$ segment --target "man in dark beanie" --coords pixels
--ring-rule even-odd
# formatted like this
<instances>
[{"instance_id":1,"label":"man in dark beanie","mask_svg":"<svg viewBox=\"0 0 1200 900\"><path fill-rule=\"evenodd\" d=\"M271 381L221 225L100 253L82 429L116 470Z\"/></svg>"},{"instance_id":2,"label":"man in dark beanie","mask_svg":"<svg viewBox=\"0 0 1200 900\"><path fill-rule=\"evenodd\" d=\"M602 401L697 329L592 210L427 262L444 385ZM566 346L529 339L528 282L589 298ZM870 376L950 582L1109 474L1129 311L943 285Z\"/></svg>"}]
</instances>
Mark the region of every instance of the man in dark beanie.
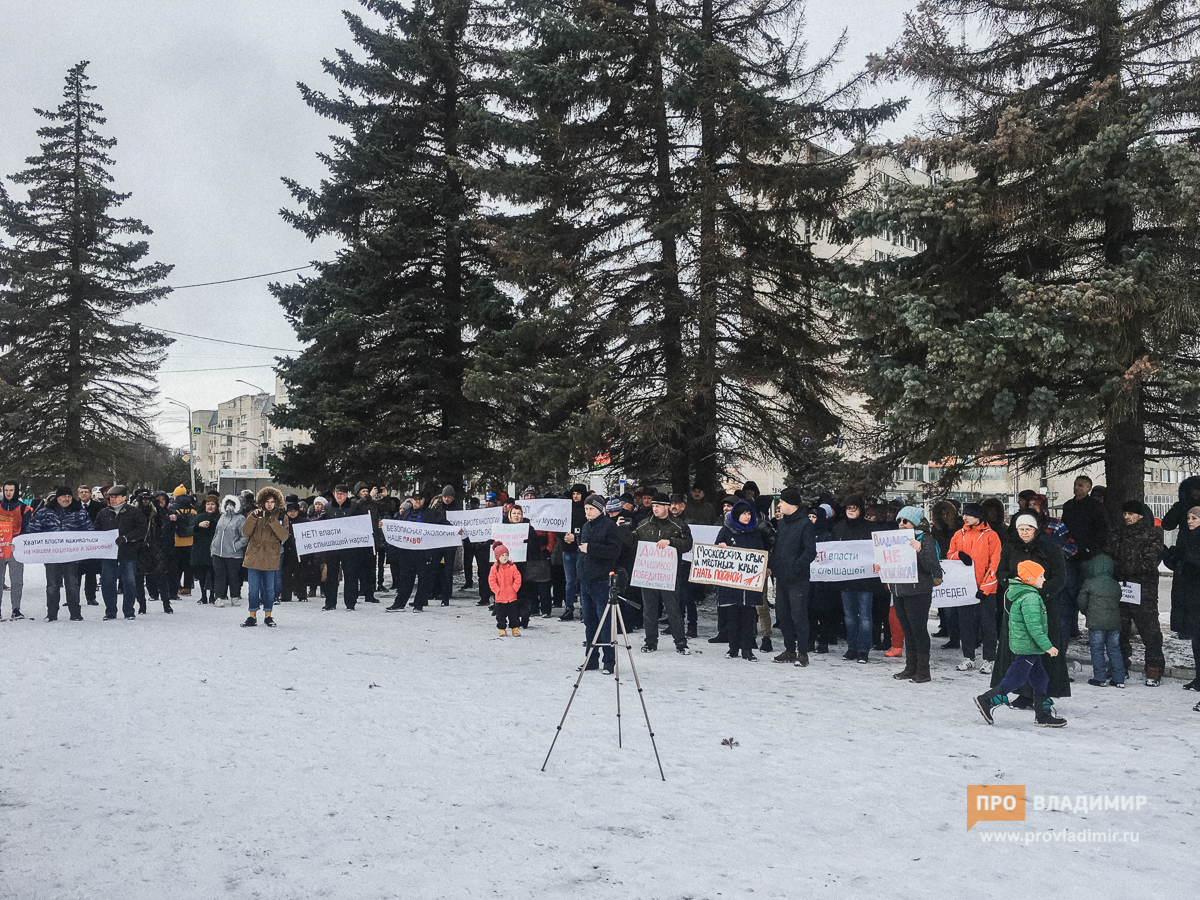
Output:
<instances>
[{"instance_id":1,"label":"man in dark beanie","mask_svg":"<svg viewBox=\"0 0 1200 900\"><path fill-rule=\"evenodd\" d=\"M614 571L621 553L621 545L616 526L605 513L606 503L604 496L592 494L585 501L585 515L587 519L580 536L580 571L581 605L589 654L589 669L597 668L601 664L591 652L594 640L606 645L611 639L608 617L604 617L604 627L600 629L601 618L607 609L610 573ZM603 646L602 651L604 674L613 674L616 653L611 646Z\"/></svg>"},{"instance_id":2,"label":"man in dark beanie","mask_svg":"<svg viewBox=\"0 0 1200 900\"><path fill-rule=\"evenodd\" d=\"M1159 685L1165 660L1158 608L1159 565L1161 561L1163 541L1162 530L1155 526L1151 512L1140 500L1129 500L1122 507L1124 523L1111 531L1108 551L1114 562L1114 577L1120 582L1130 582L1141 586L1141 604L1121 603L1120 650L1128 673L1133 649L1130 640L1135 625L1145 646L1145 684L1154 688Z\"/></svg>"},{"instance_id":3,"label":"man in dark beanie","mask_svg":"<svg viewBox=\"0 0 1200 900\"><path fill-rule=\"evenodd\" d=\"M808 665L809 620L808 613L808 598L810 587L810 565L816 557L816 537L813 525L805 511L800 493L797 489L789 487L780 492L779 507L780 514L775 542L770 554L769 567L776 581L776 612L784 639L784 651L773 659L779 663L792 663L803 668Z\"/></svg>"},{"instance_id":4,"label":"man in dark beanie","mask_svg":"<svg viewBox=\"0 0 1200 900\"><path fill-rule=\"evenodd\" d=\"M584 510L584 501L587 491L585 485L578 483L571 486L572 513L571 530L564 535L562 552L565 586L564 612L560 617L560 621L572 621L575 617L574 609L579 590L578 564L580 556L578 550L583 526L587 520Z\"/></svg>"},{"instance_id":5,"label":"man in dark beanie","mask_svg":"<svg viewBox=\"0 0 1200 900\"><path fill-rule=\"evenodd\" d=\"M324 589L324 611L336 610L339 581L339 566L344 579L343 602L347 610L354 610L357 604L361 579L370 579L373 575L370 565L364 566L362 553L356 548L329 550L325 553L327 573ZM334 500L325 507L320 520L329 520L360 515L368 515L350 496L348 484L340 483L334 486Z\"/></svg>"},{"instance_id":6,"label":"man in dark beanie","mask_svg":"<svg viewBox=\"0 0 1200 900\"><path fill-rule=\"evenodd\" d=\"M25 530L29 535L49 532L92 531L93 525L90 517L79 501L74 498L72 490L66 486L59 486L55 492L55 499L34 513ZM47 611L47 621L57 621L60 604L60 591L65 585L66 603L72 621L82 621L80 605L80 586L78 574L79 562L45 563Z\"/></svg>"}]
</instances>

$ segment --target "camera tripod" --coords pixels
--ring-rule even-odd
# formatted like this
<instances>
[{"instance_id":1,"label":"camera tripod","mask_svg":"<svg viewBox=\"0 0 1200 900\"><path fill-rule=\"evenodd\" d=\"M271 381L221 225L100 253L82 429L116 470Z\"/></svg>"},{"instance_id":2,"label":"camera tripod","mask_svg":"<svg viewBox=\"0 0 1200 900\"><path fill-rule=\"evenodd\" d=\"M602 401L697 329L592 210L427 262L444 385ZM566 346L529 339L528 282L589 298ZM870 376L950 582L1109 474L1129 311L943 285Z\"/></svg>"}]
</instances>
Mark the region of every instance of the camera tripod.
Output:
<instances>
[{"instance_id":1,"label":"camera tripod","mask_svg":"<svg viewBox=\"0 0 1200 900\"><path fill-rule=\"evenodd\" d=\"M579 673L541 770L544 772L584 675L595 654L603 647L614 647L614 666L613 675L616 686L618 738L618 748L622 747L620 676L616 650L621 644L618 638L618 629L629 659L629 664L642 708L661 779L665 778L645 703L643 691L633 660L632 651L620 606L620 583L616 573L610 573L608 601L592 639L584 663L579 669ZM609 641L601 643L600 637L607 622L609 626Z\"/></svg>"}]
</instances>

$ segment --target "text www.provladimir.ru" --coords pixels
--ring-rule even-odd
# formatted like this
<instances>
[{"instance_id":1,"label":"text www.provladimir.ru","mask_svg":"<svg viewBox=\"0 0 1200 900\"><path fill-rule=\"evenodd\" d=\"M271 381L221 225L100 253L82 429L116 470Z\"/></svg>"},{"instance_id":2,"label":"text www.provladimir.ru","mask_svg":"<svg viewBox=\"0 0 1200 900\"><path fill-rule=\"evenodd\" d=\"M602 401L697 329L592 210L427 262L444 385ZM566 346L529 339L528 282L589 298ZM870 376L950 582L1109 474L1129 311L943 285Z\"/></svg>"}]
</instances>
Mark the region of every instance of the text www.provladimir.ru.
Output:
<instances>
[{"instance_id":1,"label":"text www.provladimir.ru","mask_svg":"<svg viewBox=\"0 0 1200 900\"><path fill-rule=\"evenodd\" d=\"M983 842L1010 844L1058 843L1137 843L1139 839L1139 832L1108 830L1085 830L1007 831L980 831L980 837Z\"/></svg>"}]
</instances>

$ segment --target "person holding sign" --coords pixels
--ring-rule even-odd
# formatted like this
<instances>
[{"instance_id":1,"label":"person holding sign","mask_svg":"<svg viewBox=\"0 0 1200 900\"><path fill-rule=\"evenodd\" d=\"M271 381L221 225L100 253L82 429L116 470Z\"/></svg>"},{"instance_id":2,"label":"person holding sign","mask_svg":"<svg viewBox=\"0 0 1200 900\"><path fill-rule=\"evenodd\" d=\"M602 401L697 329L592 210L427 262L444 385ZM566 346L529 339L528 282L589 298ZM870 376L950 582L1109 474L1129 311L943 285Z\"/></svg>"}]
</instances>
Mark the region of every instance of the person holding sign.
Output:
<instances>
[{"instance_id":1,"label":"person holding sign","mask_svg":"<svg viewBox=\"0 0 1200 900\"><path fill-rule=\"evenodd\" d=\"M12 557L12 540L20 535L32 514L32 509L23 502L19 495L19 486L15 481L9 480L3 486L3 496L0 500L0 560L0 585L11 580L11 619L24 619L20 609L22 601L24 564Z\"/></svg>"},{"instance_id":2,"label":"person holding sign","mask_svg":"<svg viewBox=\"0 0 1200 900\"><path fill-rule=\"evenodd\" d=\"M909 542L917 557L917 583L894 583L889 585L897 617L906 639L906 665L902 671L893 675L896 680L909 680L913 683L930 683L930 636L928 628L928 616L932 601L934 579L942 579L942 569L929 525L920 506L905 506L897 515L897 527L902 531L911 530L913 539Z\"/></svg>"},{"instance_id":3,"label":"person holding sign","mask_svg":"<svg viewBox=\"0 0 1200 900\"><path fill-rule=\"evenodd\" d=\"M117 531L118 558L102 560L101 590L105 606L104 620L115 620L117 615L116 594L118 578L121 584L123 614L125 619L135 619L136 581L137 556L148 530L148 520L140 510L127 502L128 490L124 485L114 485L106 492L110 505L98 514L95 525L97 531Z\"/></svg>"},{"instance_id":4,"label":"person holding sign","mask_svg":"<svg viewBox=\"0 0 1200 900\"><path fill-rule=\"evenodd\" d=\"M579 591L579 544L583 526L586 521L584 509L584 497L587 489L581 482L571 486L572 511L571 530L564 535L562 552L565 586L564 612L559 617L560 621L572 621L575 617L574 609Z\"/></svg>"},{"instance_id":5,"label":"person holding sign","mask_svg":"<svg viewBox=\"0 0 1200 900\"><path fill-rule=\"evenodd\" d=\"M1143 502L1132 500L1123 506L1124 525L1111 532L1109 551L1114 561L1116 579L1121 582L1131 582L1141 586L1141 604L1122 603L1120 646L1126 669L1130 668L1132 649L1130 639L1135 625L1145 646L1145 684L1149 687L1158 687L1165 664L1162 634L1158 610L1159 564L1162 558L1163 531L1154 525L1153 515Z\"/></svg>"},{"instance_id":6,"label":"person holding sign","mask_svg":"<svg viewBox=\"0 0 1200 900\"><path fill-rule=\"evenodd\" d=\"M952 536L947 556L951 559L958 559L973 566L977 588L976 597L980 603L958 607L959 630L963 660L955 669L965 672L975 668L975 651L977 639L982 635L982 662L979 667L981 674L989 674L995 660L997 639L996 624L996 600L998 585L996 573L1001 553L1001 540L984 520L983 510L978 504L968 503L962 508L963 527Z\"/></svg>"},{"instance_id":7,"label":"person holding sign","mask_svg":"<svg viewBox=\"0 0 1200 900\"><path fill-rule=\"evenodd\" d=\"M877 578L867 577L840 583L841 595L848 648L842 659L867 664L873 641L873 590L879 583ZM865 506L862 496L852 495L846 499L844 517L833 525L831 533L832 541L872 541L872 532L881 529L866 520L863 514Z\"/></svg>"},{"instance_id":8,"label":"person holding sign","mask_svg":"<svg viewBox=\"0 0 1200 900\"><path fill-rule=\"evenodd\" d=\"M78 500L74 498L72 490L66 486L56 487L55 501L38 510L29 521L24 533L33 534L52 532L94 531L91 518ZM82 621L80 599L79 562L45 563L47 612L46 621L57 621L60 604L60 592L65 584L67 606L71 621Z\"/></svg>"},{"instance_id":9,"label":"person holding sign","mask_svg":"<svg viewBox=\"0 0 1200 900\"><path fill-rule=\"evenodd\" d=\"M753 652L755 637L755 625L764 596L763 592L720 586L717 591L718 606L728 609L727 623L729 647L726 657L731 659L742 658L748 661L758 661ZM757 514L753 506L745 500L738 500L726 516L725 523L717 537L717 545L722 548L733 547L745 549L765 550L762 534L758 527Z\"/></svg>"},{"instance_id":10,"label":"person holding sign","mask_svg":"<svg viewBox=\"0 0 1200 900\"><path fill-rule=\"evenodd\" d=\"M652 496L651 515L634 529L634 534L638 542L654 544L660 550L670 547L676 551L677 557L691 550L693 542L688 526L681 519L670 517L670 498L665 493L657 492ZM658 624L660 608L665 608L669 624L670 633L675 643L677 654L690 655L683 619L675 590L669 590L640 587L644 609L643 619L645 632L644 652L655 652L658 647Z\"/></svg>"}]
</instances>

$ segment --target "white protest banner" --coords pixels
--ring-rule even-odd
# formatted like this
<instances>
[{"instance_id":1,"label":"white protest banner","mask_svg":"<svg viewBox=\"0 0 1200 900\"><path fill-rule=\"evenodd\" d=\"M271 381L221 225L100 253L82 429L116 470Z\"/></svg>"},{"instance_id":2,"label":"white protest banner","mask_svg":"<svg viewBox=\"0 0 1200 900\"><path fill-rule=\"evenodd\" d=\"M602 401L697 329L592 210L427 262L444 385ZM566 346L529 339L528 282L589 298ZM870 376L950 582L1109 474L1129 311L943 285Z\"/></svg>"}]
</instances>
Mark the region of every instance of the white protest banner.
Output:
<instances>
[{"instance_id":1,"label":"white protest banner","mask_svg":"<svg viewBox=\"0 0 1200 900\"><path fill-rule=\"evenodd\" d=\"M883 582L891 584L918 583L916 551L908 544L915 539L915 531L908 529L900 529L893 531L872 532L872 537L874 544L874 565L881 567L878 576Z\"/></svg>"},{"instance_id":2,"label":"white protest banner","mask_svg":"<svg viewBox=\"0 0 1200 900\"><path fill-rule=\"evenodd\" d=\"M638 541L637 551L629 585L633 587L646 588L665 591L674 591L678 564L678 553L671 545L660 550L654 542Z\"/></svg>"},{"instance_id":3,"label":"white protest banner","mask_svg":"<svg viewBox=\"0 0 1200 900\"><path fill-rule=\"evenodd\" d=\"M374 546L371 518L369 515L355 515L328 520L322 520L306 523L292 523L292 529L295 536L298 557L320 552L334 551L355 548L369 548Z\"/></svg>"},{"instance_id":4,"label":"white protest banner","mask_svg":"<svg viewBox=\"0 0 1200 900\"><path fill-rule=\"evenodd\" d=\"M531 500L518 500L517 504L522 507L524 521L531 523L536 530L563 533L571 531L572 513L572 501L568 499L535 499Z\"/></svg>"},{"instance_id":5,"label":"white protest banner","mask_svg":"<svg viewBox=\"0 0 1200 900\"><path fill-rule=\"evenodd\" d=\"M814 582L835 582L877 577L873 570L874 562L874 542L866 540L823 542L816 544L817 556L810 565L810 580Z\"/></svg>"},{"instance_id":6,"label":"white protest banner","mask_svg":"<svg viewBox=\"0 0 1200 900\"><path fill-rule=\"evenodd\" d=\"M689 529L694 543L699 543L714 544L722 526L689 525ZM693 559L691 550L681 556L683 561L690 561Z\"/></svg>"},{"instance_id":7,"label":"white protest banner","mask_svg":"<svg viewBox=\"0 0 1200 900\"><path fill-rule=\"evenodd\" d=\"M937 608L951 608L978 604L977 589L973 565L969 565L958 560L944 559L940 561L943 574L942 585L934 585L931 606Z\"/></svg>"},{"instance_id":8,"label":"white protest banner","mask_svg":"<svg viewBox=\"0 0 1200 900\"><path fill-rule=\"evenodd\" d=\"M1140 605L1142 588L1140 584L1129 582L1121 582L1122 594L1120 602L1136 605Z\"/></svg>"},{"instance_id":9,"label":"white protest banner","mask_svg":"<svg viewBox=\"0 0 1200 900\"><path fill-rule=\"evenodd\" d=\"M503 507L498 507L475 510L450 510L446 512L447 519L451 524L461 526L464 536L473 543L485 543L491 540L494 527L503 521Z\"/></svg>"},{"instance_id":10,"label":"white protest banner","mask_svg":"<svg viewBox=\"0 0 1200 900\"><path fill-rule=\"evenodd\" d=\"M118 534L117 530L101 531L48 532L33 534L22 534L12 540L13 558L22 563L63 563L97 559L117 559L118 551L116 541Z\"/></svg>"},{"instance_id":11,"label":"white protest banner","mask_svg":"<svg viewBox=\"0 0 1200 900\"><path fill-rule=\"evenodd\" d=\"M387 543L398 548L419 550L455 547L461 546L463 534L459 525L444 525L410 521L383 519L379 522Z\"/></svg>"},{"instance_id":12,"label":"white protest banner","mask_svg":"<svg viewBox=\"0 0 1200 900\"><path fill-rule=\"evenodd\" d=\"M765 586L765 576L769 554L765 551L730 547L724 548L708 544L693 544L693 559L689 575L689 582L731 587L751 591L762 591Z\"/></svg>"},{"instance_id":13,"label":"white protest banner","mask_svg":"<svg viewBox=\"0 0 1200 900\"><path fill-rule=\"evenodd\" d=\"M511 562L526 562L527 556L528 522L501 524L493 526L492 541L504 544L508 550ZM491 559L495 560L494 547Z\"/></svg>"}]
</instances>

